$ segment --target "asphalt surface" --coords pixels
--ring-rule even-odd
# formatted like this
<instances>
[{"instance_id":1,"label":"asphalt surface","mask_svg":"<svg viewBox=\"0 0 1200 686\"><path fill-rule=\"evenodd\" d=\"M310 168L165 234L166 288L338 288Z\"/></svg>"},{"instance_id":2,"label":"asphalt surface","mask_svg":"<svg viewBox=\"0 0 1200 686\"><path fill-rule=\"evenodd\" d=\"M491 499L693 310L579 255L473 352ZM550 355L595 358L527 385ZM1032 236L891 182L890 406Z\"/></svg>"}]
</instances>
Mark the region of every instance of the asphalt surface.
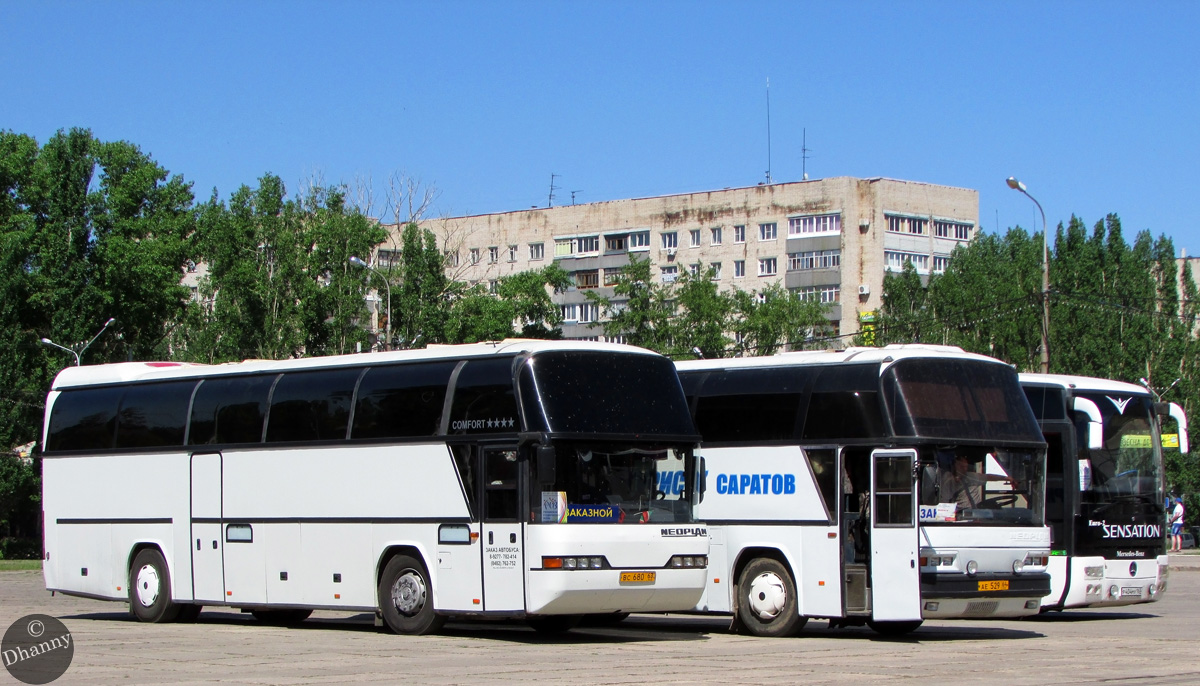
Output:
<instances>
[{"instance_id":1,"label":"asphalt surface","mask_svg":"<svg viewBox=\"0 0 1200 686\"><path fill-rule=\"evenodd\" d=\"M613 627L584 627L556 637L542 636L518 623L452 623L438 636L408 637L386 634L375 628L372 615L319 612L296 628L266 627L245 614L223 609L205 610L196 624L149 625L133 621L123 605L50 594L44 590L40 572L0 572L0 631L25 615L39 613L61 618L73 635L75 650L71 667L55 684L336 684L351 683L468 684L541 682L590 686L597 684L922 684L1116 684L1200 684L1200 555L1173 556L1168 590L1158 603L1113 609L1054 613L1024 620L930 621L904 639L882 639L867 628L829 629L825 621L812 621L796 638L764 639L729 633L727 618L636 615ZM19 682L0 669L0 684Z\"/></svg>"}]
</instances>

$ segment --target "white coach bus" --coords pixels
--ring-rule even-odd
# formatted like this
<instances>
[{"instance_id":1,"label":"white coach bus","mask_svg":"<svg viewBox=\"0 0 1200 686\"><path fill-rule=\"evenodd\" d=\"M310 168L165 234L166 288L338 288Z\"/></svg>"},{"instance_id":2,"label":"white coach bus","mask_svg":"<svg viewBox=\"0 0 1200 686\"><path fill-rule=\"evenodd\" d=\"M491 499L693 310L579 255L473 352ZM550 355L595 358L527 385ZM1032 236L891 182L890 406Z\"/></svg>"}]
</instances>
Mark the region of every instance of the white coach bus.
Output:
<instances>
[{"instance_id":1,"label":"white coach bus","mask_svg":"<svg viewBox=\"0 0 1200 686\"><path fill-rule=\"evenodd\" d=\"M46 587L67 594L129 602L138 620L154 622L194 619L203 605L242 608L269 622L303 621L314 609L373 611L397 634L435 632L448 616L524 617L538 630L565 630L581 615L691 609L705 588L708 536L695 517L699 472L693 450L698 441L674 367L662 356L628 346L506 340L499 344L434 347L426 350L208 366L165 363L130 363L68 368L57 376L47 400L43 467ZM655 493L659 472L681 473L680 488L669 495Z\"/></svg>"},{"instance_id":2,"label":"white coach bus","mask_svg":"<svg viewBox=\"0 0 1200 686\"><path fill-rule=\"evenodd\" d=\"M832 352L798 352L758 358L703 360L676 363L702 442L709 487L698 513L708 524L711 540L708 588L697 610L733 614L736 622L755 635L774 636L796 633L809 618L828 618L833 626L867 623L882 634L913 631L925 618L1012 617L1036 614L1050 586L1046 568L1050 537L1043 520L1045 448L1042 435L1011 367L994 359L943 346L897 345Z\"/></svg>"},{"instance_id":3,"label":"white coach bus","mask_svg":"<svg viewBox=\"0 0 1200 686\"><path fill-rule=\"evenodd\" d=\"M1044 432L1048 447L1046 518L1052 532L1051 591L1042 602L1047 611L1078 607L1123 605L1155 601L1166 587L1168 564L1165 539L1163 443L1167 441L1188 453L1187 420L1180 405L1155 402L1146 388L1128 383L1089 377L1022 373L1021 383ZM1177 421L1178 434L1160 436L1158 417L1169 416Z\"/></svg>"}]
</instances>

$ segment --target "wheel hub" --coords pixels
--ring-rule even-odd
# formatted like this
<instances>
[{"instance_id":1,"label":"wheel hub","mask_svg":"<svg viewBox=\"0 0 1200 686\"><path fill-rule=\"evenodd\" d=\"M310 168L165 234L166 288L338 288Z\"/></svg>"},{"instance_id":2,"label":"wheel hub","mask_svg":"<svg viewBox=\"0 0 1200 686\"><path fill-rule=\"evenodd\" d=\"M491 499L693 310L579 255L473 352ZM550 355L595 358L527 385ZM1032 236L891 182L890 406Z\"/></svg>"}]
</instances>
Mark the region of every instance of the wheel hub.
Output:
<instances>
[{"instance_id":1,"label":"wheel hub","mask_svg":"<svg viewBox=\"0 0 1200 686\"><path fill-rule=\"evenodd\" d=\"M768 621L776 618L783 609L787 600L787 592L785 582L776 574L768 572L759 575L751 582L748 597L749 608L753 614L761 620Z\"/></svg>"},{"instance_id":2,"label":"wheel hub","mask_svg":"<svg viewBox=\"0 0 1200 686\"><path fill-rule=\"evenodd\" d=\"M151 565L145 565L139 569L136 578L135 590L137 598L140 604L145 607L151 607L156 601L160 593L161 581L157 569Z\"/></svg>"},{"instance_id":3,"label":"wheel hub","mask_svg":"<svg viewBox=\"0 0 1200 686\"><path fill-rule=\"evenodd\" d=\"M427 595L425 584L419 573L409 570L398 577L391 589L391 602L397 611L406 616L414 616L424 607Z\"/></svg>"}]
</instances>

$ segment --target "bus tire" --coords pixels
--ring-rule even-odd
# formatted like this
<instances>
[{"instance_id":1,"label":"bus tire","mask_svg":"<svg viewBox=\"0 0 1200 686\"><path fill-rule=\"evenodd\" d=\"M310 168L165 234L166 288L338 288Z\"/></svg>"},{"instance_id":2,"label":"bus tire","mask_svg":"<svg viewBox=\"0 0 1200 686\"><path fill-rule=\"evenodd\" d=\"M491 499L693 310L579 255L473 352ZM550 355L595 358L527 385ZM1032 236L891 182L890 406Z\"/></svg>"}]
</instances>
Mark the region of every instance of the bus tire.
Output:
<instances>
[{"instance_id":1,"label":"bus tire","mask_svg":"<svg viewBox=\"0 0 1200 686\"><path fill-rule=\"evenodd\" d=\"M585 616L582 615L550 615L546 616L528 617L527 622L537 633L544 634L559 634L567 632L579 625Z\"/></svg>"},{"instance_id":2,"label":"bus tire","mask_svg":"<svg viewBox=\"0 0 1200 686\"><path fill-rule=\"evenodd\" d=\"M872 629L883 636L892 637L897 637L905 635L919 628L922 624L924 620L894 621L878 621L870 619L866 622Z\"/></svg>"},{"instance_id":3,"label":"bus tire","mask_svg":"<svg viewBox=\"0 0 1200 686\"><path fill-rule=\"evenodd\" d=\"M261 623L274 626L292 626L300 623L307 619L312 613L313 609L257 609L251 611L252 616Z\"/></svg>"},{"instance_id":4,"label":"bus tire","mask_svg":"<svg viewBox=\"0 0 1200 686\"><path fill-rule=\"evenodd\" d=\"M157 548L146 548L137 553L130 568L129 591L131 611L139 621L150 623L172 622L179 614L182 607L171 600L171 586L169 572L164 558Z\"/></svg>"},{"instance_id":5,"label":"bus tire","mask_svg":"<svg viewBox=\"0 0 1200 686\"><path fill-rule=\"evenodd\" d=\"M790 573L783 564L771 558L756 558L747 565L739 578L737 610L738 618L747 631L753 635L767 637L781 637L796 634L804 625L807 619L799 616L794 582Z\"/></svg>"},{"instance_id":6,"label":"bus tire","mask_svg":"<svg viewBox=\"0 0 1200 686\"><path fill-rule=\"evenodd\" d=\"M394 633L409 635L423 635L437 632L444 624L446 618L435 613L433 605L432 589L426 569L419 561L407 555L400 554L393 557L388 561L381 576L378 589L379 607L384 624Z\"/></svg>"}]
</instances>

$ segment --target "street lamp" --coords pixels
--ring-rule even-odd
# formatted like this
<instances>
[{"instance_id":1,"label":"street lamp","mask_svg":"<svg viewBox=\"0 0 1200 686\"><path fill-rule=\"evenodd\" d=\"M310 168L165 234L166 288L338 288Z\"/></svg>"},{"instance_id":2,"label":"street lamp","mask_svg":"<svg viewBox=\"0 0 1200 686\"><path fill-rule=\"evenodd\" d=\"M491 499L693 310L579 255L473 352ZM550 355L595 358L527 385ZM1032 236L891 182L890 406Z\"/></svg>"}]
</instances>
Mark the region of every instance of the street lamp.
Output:
<instances>
[{"instance_id":1,"label":"street lamp","mask_svg":"<svg viewBox=\"0 0 1200 686\"><path fill-rule=\"evenodd\" d=\"M1028 193L1024 184L1011 175L1006 181L1009 187L1022 193L1035 203L1040 212L1043 223L1043 249L1042 290L1043 312L1041 347L1041 373L1049 373L1049 337L1050 315L1049 278L1048 228L1042 206L1033 196Z\"/></svg>"},{"instance_id":2,"label":"street lamp","mask_svg":"<svg viewBox=\"0 0 1200 686\"><path fill-rule=\"evenodd\" d=\"M382 277L379 272L357 256L351 256L348 261L351 265L367 269L368 271L380 276L384 281L387 301L384 350L390 350L391 333L390 298L390 285L386 278Z\"/></svg>"},{"instance_id":3,"label":"street lamp","mask_svg":"<svg viewBox=\"0 0 1200 686\"><path fill-rule=\"evenodd\" d=\"M48 338L43 338L39 341L44 345L62 350L74 355L76 362L76 366L81 366L81 355L116 321L115 318L109 318L95 336L85 344L74 346L70 348L55 343Z\"/></svg>"}]
</instances>

